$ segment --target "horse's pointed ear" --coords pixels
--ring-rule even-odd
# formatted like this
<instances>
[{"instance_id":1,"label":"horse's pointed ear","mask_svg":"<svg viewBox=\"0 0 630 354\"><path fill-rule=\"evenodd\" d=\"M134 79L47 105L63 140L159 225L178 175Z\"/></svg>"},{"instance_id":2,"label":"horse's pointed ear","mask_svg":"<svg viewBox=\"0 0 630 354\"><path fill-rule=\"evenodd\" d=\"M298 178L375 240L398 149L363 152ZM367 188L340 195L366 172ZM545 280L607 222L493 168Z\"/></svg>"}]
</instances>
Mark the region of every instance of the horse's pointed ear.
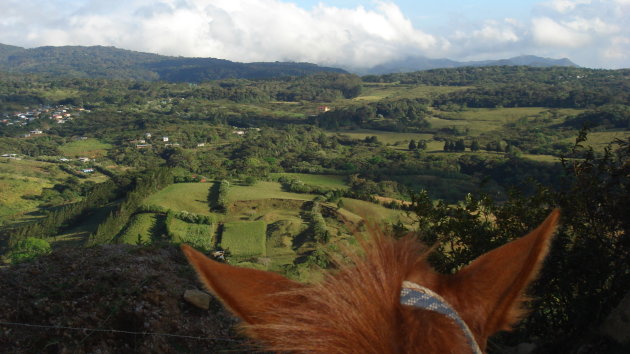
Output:
<instances>
[{"instance_id":1,"label":"horse's pointed ear","mask_svg":"<svg viewBox=\"0 0 630 354\"><path fill-rule=\"evenodd\" d=\"M527 235L502 246L481 256L465 267L453 277L457 293L469 298L463 300L475 309L475 317L479 319L478 327L486 337L500 330L509 330L519 319L523 314L521 307L525 300L524 293L527 287L537 275L549 248L549 242L556 228L560 214L559 210L554 210L541 225Z\"/></svg>"},{"instance_id":2,"label":"horse's pointed ear","mask_svg":"<svg viewBox=\"0 0 630 354\"><path fill-rule=\"evenodd\" d=\"M250 324L255 324L259 322L259 314L267 310L278 301L283 301L281 297L276 297L272 295L285 291L301 286L301 285L275 273L232 266L211 260L201 253L186 245L182 245L181 248L190 263L196 271L200 279L209 291L219 298L233 313Z\"/></svg>"}]
</instances>

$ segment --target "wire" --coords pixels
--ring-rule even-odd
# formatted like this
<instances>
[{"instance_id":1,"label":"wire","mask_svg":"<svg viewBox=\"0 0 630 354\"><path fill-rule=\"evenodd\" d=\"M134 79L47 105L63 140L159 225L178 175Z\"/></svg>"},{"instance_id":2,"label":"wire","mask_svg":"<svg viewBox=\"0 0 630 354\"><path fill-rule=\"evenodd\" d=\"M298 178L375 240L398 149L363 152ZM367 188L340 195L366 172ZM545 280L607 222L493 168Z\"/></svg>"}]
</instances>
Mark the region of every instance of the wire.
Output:
<instances>
[{"instance_id":1,"label":"wire","mask_svg":"<svg viewBox=\"0 0 630 354\"><path fill-rule=\"evenodd\" d=\"M29 327L33 328L50 329L55 329L72 330L81 331L104 332L122 334L145 335L158 336L182 338L199 340L222 341L236 342L240 342L239 340L224 338L215 338L201 337L182 335L166 333L148 332L137 332L121 330L110 329L88 328L77 327L61 326L55 326L31 324L23 323L0 321L0 325L7 325Z\"/></svg>"}]
</instances>

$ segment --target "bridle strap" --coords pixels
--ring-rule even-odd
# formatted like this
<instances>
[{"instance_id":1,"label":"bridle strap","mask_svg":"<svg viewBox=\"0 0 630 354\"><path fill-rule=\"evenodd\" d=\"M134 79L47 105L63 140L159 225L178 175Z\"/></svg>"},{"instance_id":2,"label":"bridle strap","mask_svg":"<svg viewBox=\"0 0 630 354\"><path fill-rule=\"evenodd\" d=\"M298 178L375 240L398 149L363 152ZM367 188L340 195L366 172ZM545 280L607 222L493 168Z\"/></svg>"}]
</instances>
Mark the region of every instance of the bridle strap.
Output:
<instances>
[{"instance_id":1,"label":"bridle strap","mask_svg":"<svg viewBox=\"0 0 630 354\"><path fill-rule=\"evenodd\" d=\"M439 313L453 320L460 328L463 332L474 354L480 354L484 353L480 349L469 327L447 301L438 294L427 288L412 282L407 281L403 281L400 296L400 302L401 304Z\"/></svg>"}]
</instances>

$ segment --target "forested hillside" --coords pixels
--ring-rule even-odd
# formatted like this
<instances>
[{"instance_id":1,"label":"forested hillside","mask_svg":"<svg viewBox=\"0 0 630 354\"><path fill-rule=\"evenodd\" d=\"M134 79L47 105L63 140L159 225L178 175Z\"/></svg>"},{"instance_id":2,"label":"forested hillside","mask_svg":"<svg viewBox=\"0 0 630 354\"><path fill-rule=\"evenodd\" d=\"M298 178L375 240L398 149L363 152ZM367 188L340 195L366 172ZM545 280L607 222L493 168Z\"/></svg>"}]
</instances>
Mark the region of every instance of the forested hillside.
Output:
<instances>
[{"instance_id":1,"label":"forested hillside","mask_svg":"<svg viewBox=\"0 0 630 354\"><path fill-rule=\"evenodd\" d=\"M329 255L357 243L355 231L368 220L397 237L411 232L428 244L438 243L430 260L438 270L449 274L486 251L526 233L553 208L561 208L564 216L548 264L533 289L532 316L513 332L492 338L490 351L501 352L532 341L540 352L623 352L623 345L600 330L628 290L628 224L630 133L630 71L575 68L498 67L464 68L364 77L338 72L295 74L293 64L253 64L246 69L253 75L284 66L289 77L210 80L197 75L205 59L187 59L191 70L180 67L181 62L155 61L150 71L166 77L131 77L125 69L137 64L137 55L105 48L91 49L106 51L96 63L78 61L104 74L67 74L70 66L56 49L37 52L60 59L50 61L61 76L0 71L0 254L9 274L65 264L77 247L166 258L172 273L180 272L171 244L186 243L231 264L277 272L301 282L318 282L324 270L336 268ZM28 350L41 351L52 341L69 351L124 346L113 333L84 340L61 329L41 334ZM38 305L86 300L83 292L68 293L28 283L36 295L25 306L34 314ZM138 291L124 295L125 302L111 311L118 318L101 324L121 331L128 319L149 320L154 305L136 314L129 313L132 299L151 302ZM2 46L1 52L27 67L30 59L21 48ZM175 348L180 344L159 340L135 341L140 348ZM172 313L202 311L179 299L168 303L180 310ZM106 270L134 264L133 256L113 259ZM87 326L86 322L63 312L61 324ZM0 335L0 351L13 351L16 343ZM218 313L219 333L232 323ZM14 292L16 285L0 278L0 288ZM33 318L13 311L8 322ZM99 318L101 306L91 311L80 305L80 311ZM128 248L107 249L109 244L129 244ZM165 82L167 75L182 79L187 82ZM151 291L166 297L165 290L159 286ZM54 318L54 310L46 310L47 319ZM99 266L82 259L87 268ZM226 62L225 75L232 70Z\"/></svg>"},{"instance_id":2,"label":"forested hillside","mask_svg":"<svg viewBox=\"0 0 630 354\"><path fill-rule=\"evenodd\" d=\"M200 82L210 80L233 78L260 79L284 76L301 76L321 72L334 72L341 73L346 71L336 68L322 67L307 63L280 62L270 63L240 63L214 58L194 58L172 57L101 46L86 47L76 46L52 47L40 47L28 49L0 44L0 71L24 74L40 74L54 77L128 79L153 81L158 80L172 82Z\"/></svg>"}]
</instances>

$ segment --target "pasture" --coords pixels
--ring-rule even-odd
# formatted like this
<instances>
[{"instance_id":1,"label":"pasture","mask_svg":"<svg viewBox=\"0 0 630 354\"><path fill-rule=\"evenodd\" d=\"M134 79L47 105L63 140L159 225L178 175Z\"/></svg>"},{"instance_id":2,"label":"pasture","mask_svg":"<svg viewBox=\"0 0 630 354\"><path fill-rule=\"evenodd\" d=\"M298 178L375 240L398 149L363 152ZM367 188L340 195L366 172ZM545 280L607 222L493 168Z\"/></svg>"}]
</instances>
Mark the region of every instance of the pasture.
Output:
<instances>
[{"instance_id":1,"label":"pasture","mask_svg":"<svg viewBox=\"0 0 630 354\"><path fill-rule=\"evenodd\" d=\"M627 140L630 136L630 131L605 131L601 132L589 132L587 136L587 141L582 143L582 145L587 146L591 146L594 150L599 151L603 151L605 147L616 139ZM575 139L577 136L577 132L574 137L566 138L561 142L575 143Z\"/></svg>"},{"instance_id":2,"label":"pasture","mask_svg":"<svg viewBox=\"0 0 630 354\"><path fill-rule=\"evenodd\" d=\"M342 175L325 175L315 174L293 173L271 173L270 176L275 180L282 176L286 176L291 178L295 178L305 183L306 184L330 188L337 188L344 189L348 188L346 181L346 176Z\"/></svg>"},{"instance_id":3,"label":"pasture","mask_svg":"<svg viewBox=\"0 0 630 354\"><path fill-rule=\"evenodd\" d=\"M57 182L70 177L70 175L60 170L56 164L26 159L12 159L0 158L0 220L13 223L32 219L34 215L27 215L36 212L41 202L31 197L39 196L43 189L52 187Z\"/></svg>"},{"instance_id":4,"label":"pasture","mask_svg":"<svg viewBox=\"0 0 630 354\"><path fill-rule=\"evenodd\" d=\"M125 228L122 234L117 239L118 243L123 243L135 245L140 244L150 243L155 235L154 232L158 225L159 219L159 215L152 213L142 213L134 215L130 220L129 223Z\"/></svg>"},{"instance_id":5,"label":"pasture","mask_svg":"<svg viewBox=\"0 0 630 354\"><path fill-rule=\"evenodd\" d=\"M208 201L209 188L213 185L209 183L176 183L168 186L148 197L144 202L147 204L153 204L177 211L186 211L197 214L206 215L213 215L210 211Z\"/></svg>"},{"instance_id":6,"label":"pasture","mask_svg":"<svg viewBox=\"0 0 630 354\"><path fill-rule=\"evenodd\" d=\"M311 200L315 197L315 195L309 194L292 193L283 191L280 184L276 182L271 182L261 181L252 186L247 186L231 185L228 194L228 200L231 202L242 200L255 200L275 198L280 199Z\"/></svg>"},{"instance_id":7,"label":"pasture","mask_svg":"<svg viewBox=\"0 0 630 354\"><path fill-rule=\"evenodd\" d=\"M34 217L26 215L37 211L41 201L25 198L25 196L35 196L41 194L43 188L53 187L51 182L46 180L32 177L19 177L12 175L0 174L0 221L13 222L22 221Z\"/></svg>"},{"instance_id":8,"label":"pasture","mask_svg":"<svg viewBox=\"0 0 630 354\"><path fill-rule=\"evenodd\" d=\"M119 203L112 203L104 207L99 208L83 216L80 221L74 226L60 234L54 237L54 242L51 242L51 246L55 249L67 247L80 247L85 245L89 235L95 232L100 224L105 221L109 214L115 210Z\"/></svg>"},{"instance_id":9,"label":"pasture","mask_svg":"<svg viewBox=\"0 0 630 354\"><path fill-rule=\"evenodd\" d=\"M431 98L442 94L467 89L471 87L457 86L436 86L409 84L385 83L364 83L361 95L350 100L356 102L373 102L385 99L397 99L408 98L412 99L417 98Z\"/></svg>"},{"instance_id":10,"label":"pasture","mask_svg":"<svg viewBox=\"0 0 630 354\"><path fill-rule=\"evenodd\" d=\"M215 229L214 225L198 224L189 223L176 218L172 218L166 227L171 237L171 241L178 244L181 243L186 243L198 249L209 250L214 249L214 237Z\"/></svg>"},{"instance_id":11,"label":"pasture","mask_svg":"<svg viewBox=\"0 0 630 354\"><path fill-rule=\"evenodd\" d=\"M362 218L376 222L397 223L399 220L406 224L412 221L406 214L404 211L390 209L373 203L361 200L349 198L343 198L343 208L342 208L355 215Z\"/></svg>"},{"instance_id":12,"label":"pasture","mask_svg":"<svg viewBox=\"0 0 630 354\"><path fill-rule=\"evenodd\" d=\"M106 155L108 149L110 149L113 145L105 143L93 138L89 138L85 140L77 140L67 143L63 145L59 148L65 156L72 157L82 157L97 158Z\"/></svg>"},{"instance_id":13,"label":"pasture","mask_svg":"<svg viewBox=\"0 0 630 354\"><path fill-rule=\"evenodd\" d=\"M353 139L363 140L367 137L376 136L378 140L384 144L388 144L393 145L397 144L402 147L407 148L408 141L412 139L417 140L433 140L433 134L429 133L413 133L391 132L367 129L355 129L351 130L328 131L329 136L338 134L342 135L346 135Z\"/></svg>"},{"instance_id":14,"label":"pasture","mask_svg":"<svg viewBox=\"0 0 630 354\"><path fill-rule=\"evenodd\" d=\"M250 256L266 256L266 223L263 221L243 221L237 222L224 223L221 238L221 247L226 250L230 251L232 255L245 257Z\"/></svg>"}]
</instances>

